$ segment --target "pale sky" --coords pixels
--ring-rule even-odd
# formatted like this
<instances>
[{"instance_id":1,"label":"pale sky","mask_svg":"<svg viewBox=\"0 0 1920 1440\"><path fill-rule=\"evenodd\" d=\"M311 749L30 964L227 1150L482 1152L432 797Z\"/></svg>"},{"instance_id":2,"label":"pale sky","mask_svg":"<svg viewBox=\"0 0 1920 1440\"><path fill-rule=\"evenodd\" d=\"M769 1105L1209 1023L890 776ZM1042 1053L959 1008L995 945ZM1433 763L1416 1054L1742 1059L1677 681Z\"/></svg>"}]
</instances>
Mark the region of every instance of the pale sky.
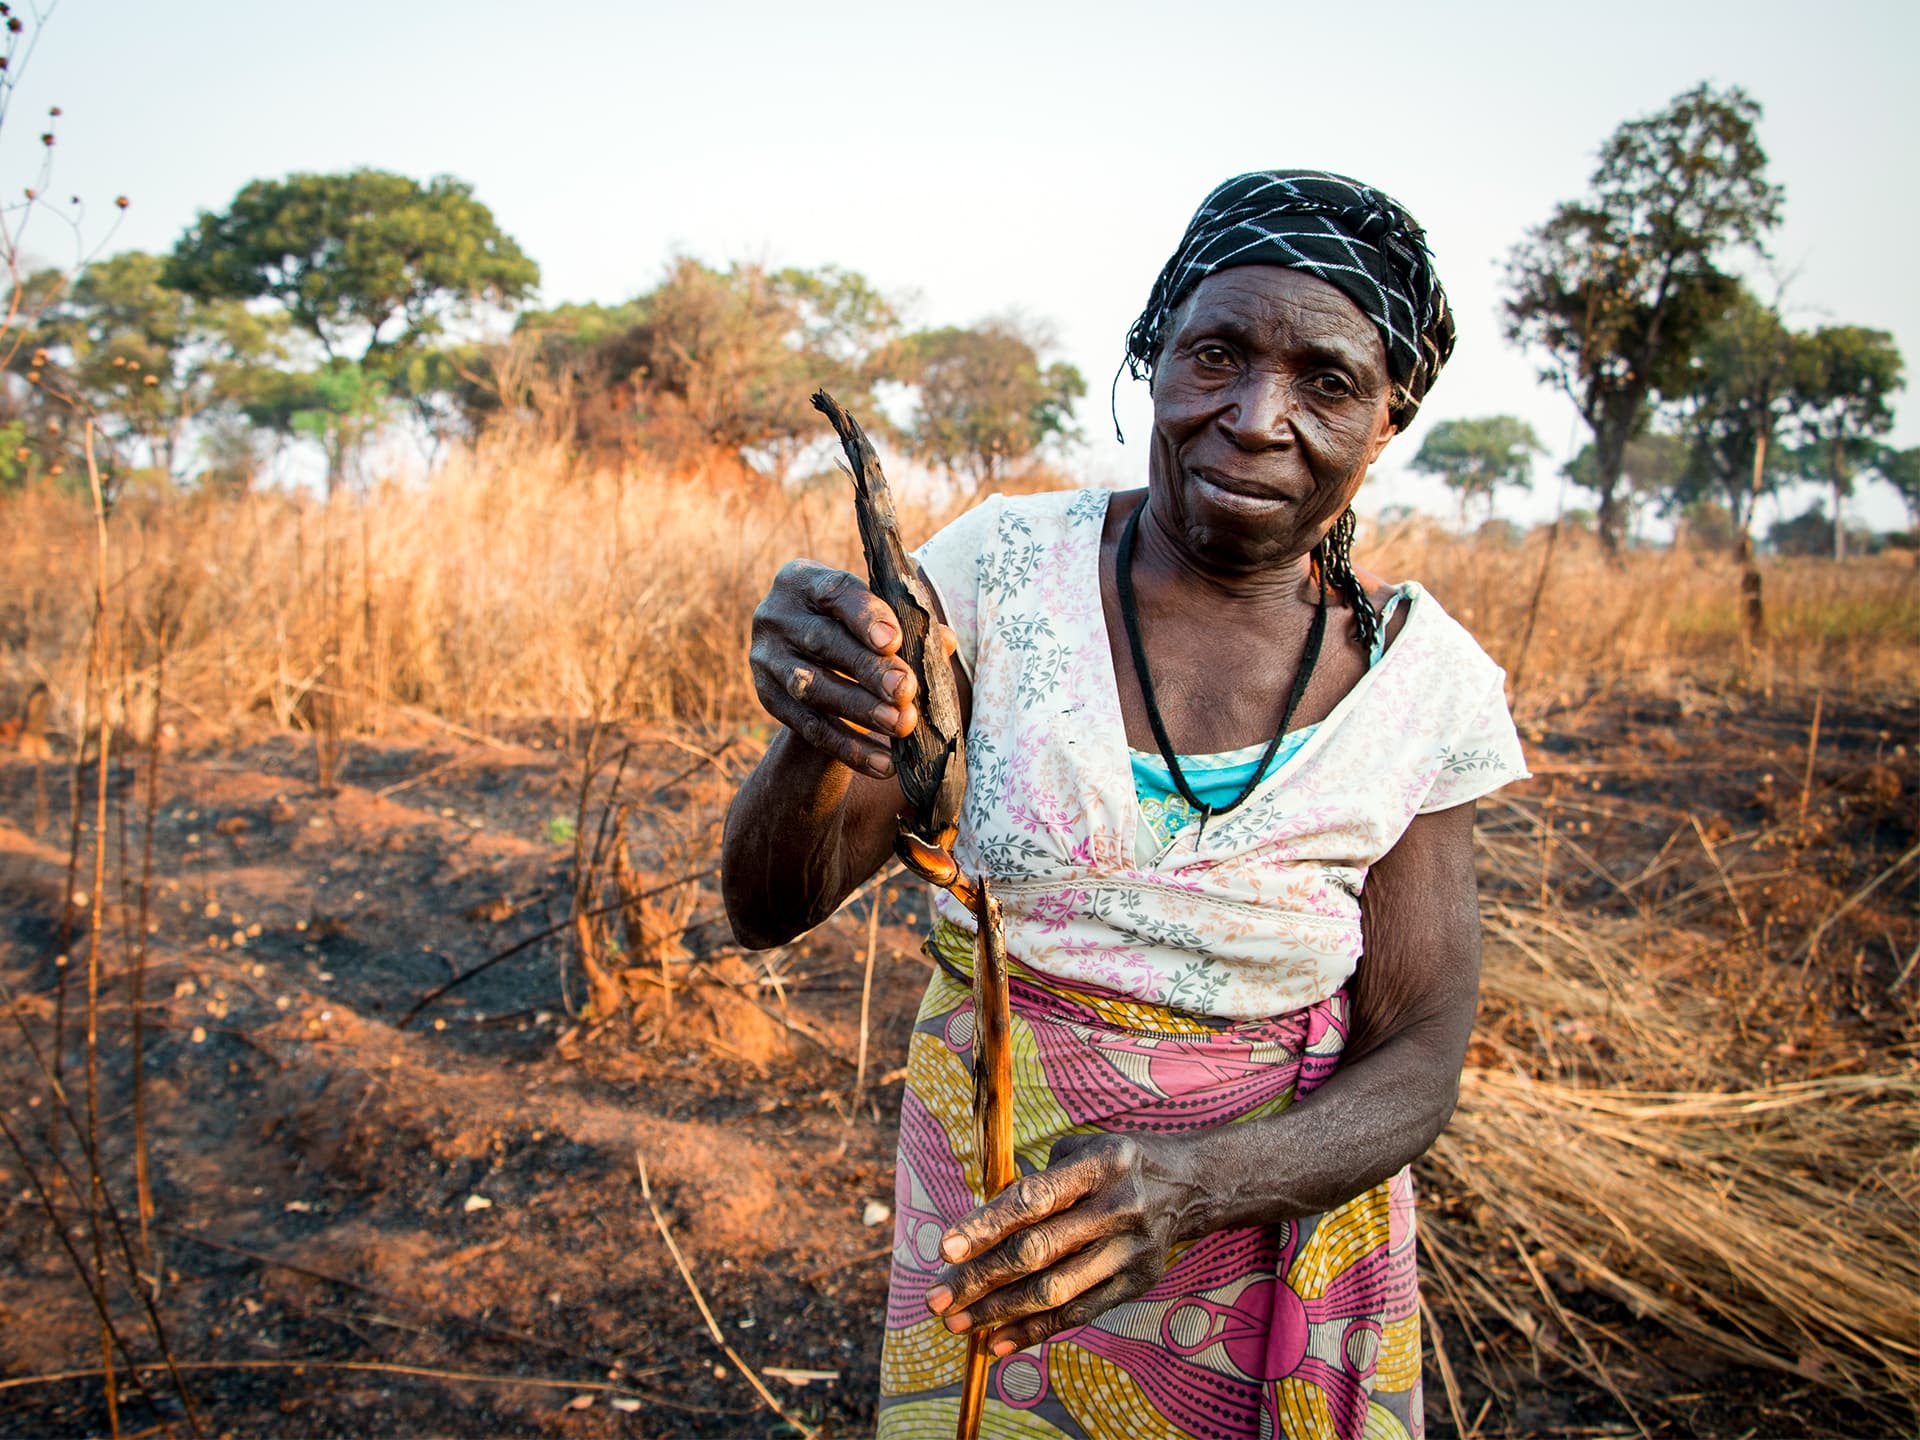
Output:
<instances>
[{"instance_id":1,"label":"pale sky","mask_svg":"<svg viewBox=\"0 0 1920 1440\"><path fill-rule=\"evenodd\" d=\"M543 270L542 301L620 301L656 284L670 255L855 269L911 304L919 324L968 323L1009 311L1049 323L1090 384L1070 469L1095 483L1141 483L1148 409L1143 386L1122 382L1119 417L1133 444L1114 444L1106 397L1127 328L1192 210L1212 184L1242 170L1289 164L1345 171L1397 196L1425 223L1461 326L1458 350L1411 432L1392 444L1362 508L1403 501L1445 511L1436 483L1404 472L1431 422L1504 411L1530 419L1548 447L1532 501L1503 500L1502 512L1526 519L1553 512L1558 462L1587 439L1573 412L1498 333L1499 262L1523 231L1584 189L1598 146L1621 120L1653 111L1700 80L1742 85L1766 107L1761 133L1787 206L1772 245L1795 324L1852 323L1887 329L1920 369L1920 286L1913 277L1920 3L1800 3L1314 3L968 5L495 3L491 0L335 0L326 6L231 0L59 0L0 139L0 174L29 175L46 105L63 106L55 192L88 200L84 234L97 243L120 192L134 201L106 248L167 250L199 209L220 209L253 177L366 167L463 177ZM1849 517L1889 526L1902 516L1890 494L1864 495ZM1920 399L1904 393L1895 439L1920 444Z\"/></svg>"}]
</instances>

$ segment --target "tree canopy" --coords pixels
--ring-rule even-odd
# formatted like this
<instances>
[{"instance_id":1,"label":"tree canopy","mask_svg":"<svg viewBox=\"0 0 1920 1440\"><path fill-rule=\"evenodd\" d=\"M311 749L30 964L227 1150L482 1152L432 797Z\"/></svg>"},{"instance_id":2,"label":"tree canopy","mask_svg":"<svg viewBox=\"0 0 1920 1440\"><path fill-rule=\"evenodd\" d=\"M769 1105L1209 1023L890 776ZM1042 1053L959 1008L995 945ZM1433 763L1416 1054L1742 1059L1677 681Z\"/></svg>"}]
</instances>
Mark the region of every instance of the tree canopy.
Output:
<instances>
[{"instance_id":1,"label":"tree canopy","mask_svg":"<svg viewBox=\"0 0 1920 1440\"><path fill-rule=\"evenodd\" d=\"M1506 332L1541 358L1541 376L1566 392L1594 433L1593 485L1600 497L1599 529L1606 544L1618 545L1622 502L1618 493L1626 445L1648 425L1651 403L1685 383L1697 339L1731 301L1736 286L1718 264L1735 247L1757 246L1778 219L1782 191L1765 177L1766 157L1757 137L1760 106L1738 86L1719 92L1703 82L1655 114L1620 125L1603 147L1585 198L1563 203L1512 251L1507 265Z\"/></svg>"},{"instance_id":2,"label":"tree canopy","mask_svg":"<svg viewBox=\"0 0 1920 1440\"><path fill-rule=\"evenodd\" d=\"M1920 527L1920 447L1897 449L1889 447L1881 450L1875 457L1874 468L1877 474L1897 491L1907 508L1910 522Z\"/></svg>"},{"instance_id":3,"label":"tree canopy","mask_svg":"<svg viewBox=\"0 0 1920 1440\"><path fill-rule=\"evenodd\" d=\"M1689 461L1689 446L1681 436L1658 431L1646 431L1626 443L1620 478L1616 485L1617 507L1622 524L1623 538L1632 538L1637 517L1649 510L1684 509L1689 502L1679 494ZM1562 469L1569 482L1583 489L1598 491L1596 450L1590 441Z\"/></svg>"},{"instance_id":4,"label":"tree canopy","mask_svg":"<svg viewBox=\"0 0 1920 1440\"><path fill-rule=\"evenodd\" d=\"M1545 450L1530 424L1508 414L1484 417L1440 422L1429 432L1410 466L1416 471L1439 476L1458 496L1463 524L1470 501L1483 500L1490 521L1497 487L1527 488L1531 483L1532 456Z\"/></svg>"},{"instance_id":5,"label":"tree canopy","mask_svg":"<svg viewBox=\"0 0 1920 1440\"><path fill-rule=\"evenodd\" d=\"M899 378L916 387L917 401L906 434L908 445L922 459L968 481L976 491L1003 478L1009 466L1024 460L1049 441L1077 438L1072 416L1073 402L1087 392L1078 368L1064 362L1044 363L1040 351L1043 341L1011 320L995 320L970 328L946 327L918 332L903 342Z\"/></svg>"},{"instance_id":6,"label":"tree canopy","mask_svg":"<svg viewBox=\"0 0 1920 1440\"><path fill-rule=\"evenodd\" d=\"M1789 477L1783 453L1773 442L1780 427L1794 412L1803 377L1804 351L1775 308L1740 286L1723 313L1703 328L1682 379L1672 384L1672 424L1688 444L1688 462L1673 491L1678 506L1708 497L1728 508L1737 537L1750 536L1755 503Z\"/></svg>"},{"instance_id":7,"label":"tree canopy","mask_svg":"<svg viewBox=\"0 0 1920 1440\"><path fill-rule=\"evenodd\" d=\"M539 272L464 182L443 175L425 183L387 172L365 168L344 174L299 174L248 183L222 213L203 212L172 251L165 282L200 299L272 300L333 359L380 368L443 331L446 322L484 305L507 305L526 298L538 284Z\"/></svg>"},{"instance_id":8,"label":"tree canopy","mask_svg":"<svg viewBox=\"0 0 1920 1440\"><path fill-rule=\"evenodd\" d=\"M1887 332L1856 326L1823 326L1797 340L1792 424L1798 444L1792 457L1803 476L1827 483L1832 499L1834 557L1844 558L1847 530L1841 521L1843 500L1852 493L1856 473L1877 458L1880 438L1893 427L1892 395L1903 386L1903 358Z\"/></svg>"},{"instance_id":9,"label":"tree canopy","mask_svg":"<svg viewBox=\"0 0 1920 1440\"><path fill-rule=\"evenodd\" d=\"M586 448L617 452L644 449L668 461L718 449L778 479L797 453L819 438L820 425L807 397L823 385L854 410L874 414L872 388L900 325L893 306L859 273L838 268L770 270L751 263L720 269L680 256L655 288L619 306L577 305L523 314L511 343L460 357L465 402L477 418L501 406L560 401L572 414L575 441Z\"/></svg>"},{"instance_id":10,"label":"tree canopy","mask_svg":"<svg viewBox=\"0 0 1920 1440\"><path fill-rule=\"evenodd\" d=\"M65 400L97 418L100 436L120 466L143 462L176 477L192 457L185 438L192 423L219 409L244 404L278 356L284 324L232 300L199 300L164 283L162 258L139 252L126 252L88 265L69 286L59 287L51 276L35 277L53 296L37 316L33 350L14 361L55 402L42 418L42 433L61 434Z\"/></svg>"}]
</instances>

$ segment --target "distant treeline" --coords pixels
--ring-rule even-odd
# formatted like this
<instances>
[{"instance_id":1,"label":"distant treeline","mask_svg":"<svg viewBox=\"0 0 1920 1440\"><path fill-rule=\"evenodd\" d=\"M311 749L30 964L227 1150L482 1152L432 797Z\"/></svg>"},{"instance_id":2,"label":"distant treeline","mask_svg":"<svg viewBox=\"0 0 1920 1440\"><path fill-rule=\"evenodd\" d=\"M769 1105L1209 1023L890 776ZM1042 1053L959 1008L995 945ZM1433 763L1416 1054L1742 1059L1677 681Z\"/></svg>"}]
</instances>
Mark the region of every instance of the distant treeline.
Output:
<instances>
[{"instance_id":1,"label":"distant treeline","mask_svg":"<svg viewBox=\"0 0 1920 1440\"><path fill-rule=\"evenodd\" d=\"M806 396L823 383L915 457L974 488L995 484L1048 446L1073 442L1082 375L1049 355L1045 331L1010 319L917 331L859 272L673 260L656 287L622 304L525 309L540 272L462 181L364 171L253 181L220 213L203 213L167 256L130 253L23 281L16 313L31 319L0 403L0 483L74 475L90 416L100 465L125 479L139 472L214 487L250 487L278 446L308 440L324 453L329 491L351 478L367 437L404 415L434 447L510 418L597 459L648 458L671 469L730 455L746 470L783 482L820 433ZM1758 500L1798 481L1826 487L1833 507L1774 527L1782 544L1846 547L1841 504L1865 475L1882 477L1920 514L1920 451L1887 446L1904 362L1889 333L1858 325L1789 326L1784 283L1767 299L1729 270L1733 257L1761 258L1784 201L1757 137L1760 107L1741 90L1699 86L1609 137L1584 196L1561 204L1508 255L1505 333L1577 407L1593 437L1564 474L1597 499L1590 520L1609 549L1629 537L1636 514L1657 509L1746 552ZM1528 484L1540 440L1522 420L1499 414L1436 424L1413 462L1489 513L1498 488Z\"/></svg>"},{"instance_id":2,"label":"distant treeline","mask_svg":"<svg viewBox=\"0 0 1920 1440\"><path fill-rule=\"evenodd\" d=\"M300 174L248 184L223 213L203 213L167 257L130 251L92 263L73 276L45 270L24 282L21 309L34 317L31 339L16 352L0 418L0 480L73 476L83 468L81 417L93 417L97 464L124 477L135 471L217 487L251 486L278 445L311 440L324 452L329 490L348 479L365 440L400 416L411 416L434 444L471 436L504 417L558 428L584 452L647 457L670 466L722 452L778 480L821 429L806 397L820 384L884 427L923 461L975 486L991 484L1048 444L1073 438L1072 403L1086 388L1074 367L1048 358L1044 332L1007 318L961 327L908 330L898 307L855 271L714 267L680 257L656 287L623 304L524 309L540 272L464 183L362 170L340 175ZM506 338L461 339L501 319L513 320ZM883 410L874 392L898 386Z\"/></svg>"}]
</instances>

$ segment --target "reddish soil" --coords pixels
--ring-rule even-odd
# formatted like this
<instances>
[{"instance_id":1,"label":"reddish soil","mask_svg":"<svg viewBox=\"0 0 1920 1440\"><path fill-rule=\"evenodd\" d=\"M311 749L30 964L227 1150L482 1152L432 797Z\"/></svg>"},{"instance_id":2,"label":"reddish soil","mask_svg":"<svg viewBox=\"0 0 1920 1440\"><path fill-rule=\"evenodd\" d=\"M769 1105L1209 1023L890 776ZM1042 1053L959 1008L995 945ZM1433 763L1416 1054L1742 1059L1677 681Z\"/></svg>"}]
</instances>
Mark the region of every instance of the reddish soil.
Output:
<instances>
[{"instance_id":1,"label":"reddish soil","mask_svg":"<svg viewBox=\"0 0 1920 1440\"><path fill-rule=\"evenodd\" d=\"M928 963L919 954L925 894L901 879L881 889L865 1089L854 1099L869 900L861 898L801 943L767 956L739 957L707 878L688 909L670 1011L637 972L638 1012L597 1029L569 1016L585 995L558 934L487 968L398 1028L423 995L567 916L579 762L557 729L532 726L485 744L434 731L349 746L337 794L318 793L311 746L275 733L234 745L188 742L162 757L144 1038L160 1312L210 1434L790 1435L713 1343L642 1196L637 1160L724 1337L795 1419L828 1435L867 1434L873 1423L901 1060ZM1806 708L1696 710L1650 701L1571 712L1536 741L1532 756L1564 777L1591 775L1630 820L1582 838L1615 868L1645 864L1670 832L1674 784L1703 818L1737 828L1798 799ZM1829 704L1814 808L1827 837L1795 863L1827 867L1821 886L1841 894L1913 844L1915 707ZM18 1156L0 1150L0 1382L100 1366L97 1319ZM57 1012L66 844L65 774L48 767L51 819L36 835L30 765L0 763L0 972L42 1045ZM1670 1434L1854 1434L1870 1419L1815 1395L1775 1407L1778 1379L1731 1369L1642 1331L1646 1411ZM715 823L748 744L709 764L673 744L640 740L629 763L636 859L660 885L711 864ZM132 1232L131 1022L119 900L136 904L144 767L116 772L108 806L134 833L135 883L124 891L109 859L97 1093L104 1168ZM1468 1404L1494 1399L1479 1433L1632 1433L1606 1393L1511 1333L1484 1362L1508 1396L1466 1378ZM1883 996L1915 936L1911 874L1862 909L1834 949L1860 996ZM97 1377L0 1388L0 1434L105 1433L110 1420ZM11 1022L0 1055L5 1114L43 1177L51 1104L34 1059ZM82 1106L88 901L67 951L65 1078ZM154 1434L178 1406L142 1399L121 1374L124 1431ZM80 1256L93 1244L73 1190L56 1184L52 1198ZM128 1294L116 1291L115 1315L136 1354L155 1353ZM1431 1431L1454 1433L1429 1373ZM60 1150L81 1173L85 1164L70 1130Z\"/></svg>"}]
</instances>

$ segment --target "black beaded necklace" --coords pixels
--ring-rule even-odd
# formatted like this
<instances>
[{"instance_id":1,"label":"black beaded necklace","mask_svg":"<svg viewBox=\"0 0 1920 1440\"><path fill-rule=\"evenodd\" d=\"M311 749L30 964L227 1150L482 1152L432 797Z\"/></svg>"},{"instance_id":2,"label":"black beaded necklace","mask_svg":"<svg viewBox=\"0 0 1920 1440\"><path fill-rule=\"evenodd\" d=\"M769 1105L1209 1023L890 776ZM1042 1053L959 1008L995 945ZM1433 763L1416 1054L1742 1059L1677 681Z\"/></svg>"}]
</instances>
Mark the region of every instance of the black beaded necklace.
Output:
<instances>
[{"instance_id":1,"label":"black beaded necklace","mask_svg":"<svg viewBox=\"0 0 1920 1440\"><path fill-rule=\"evenodd\" d=\"M1263 780L1310 681L1322 647L1326 625L1327 595L1324 571L1320 575L1319 598L1302 657L1280 723L1249 780L1234 800L1218 808L1203 803L1194 793L1182 771L1158 708L1141 638L1131 574L1134 545L1140 518L1147 506L1144 500L1131 514L1123 527L1116 558L1116 591L1135 670L1158 749L1180 794L1201 816L1196 845L1212 815L1228 813L1245 802Z\"/></svg>"}]
</instances>

